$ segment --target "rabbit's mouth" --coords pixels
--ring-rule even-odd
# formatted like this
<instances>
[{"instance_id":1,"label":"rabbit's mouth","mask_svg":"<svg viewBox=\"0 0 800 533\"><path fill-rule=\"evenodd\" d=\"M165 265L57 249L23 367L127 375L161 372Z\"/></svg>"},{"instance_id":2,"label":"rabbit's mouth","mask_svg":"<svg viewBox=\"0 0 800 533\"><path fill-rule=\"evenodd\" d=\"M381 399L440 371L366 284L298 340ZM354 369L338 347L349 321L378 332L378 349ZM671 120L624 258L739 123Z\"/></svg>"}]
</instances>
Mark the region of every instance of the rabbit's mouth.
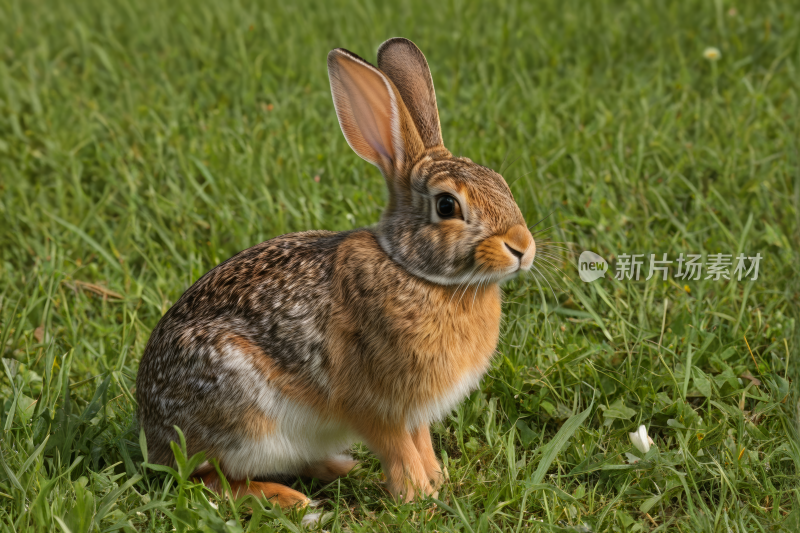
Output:
<instances>
[{"instance_id":1,"label":"rabbit's mouth","mask_svg":"<svg viewBox=\"0 0 800 533\"><path fill-rule=\"evenodd\" d=\"M493 275L500 282L515 276L519 273L530 270L536 253L536 244L529 230L524 225L520 224L512 227L503 234L491 236L480 243L475 252L475 260L477 268L486 274Z\"/></svg>"}]
</instances>

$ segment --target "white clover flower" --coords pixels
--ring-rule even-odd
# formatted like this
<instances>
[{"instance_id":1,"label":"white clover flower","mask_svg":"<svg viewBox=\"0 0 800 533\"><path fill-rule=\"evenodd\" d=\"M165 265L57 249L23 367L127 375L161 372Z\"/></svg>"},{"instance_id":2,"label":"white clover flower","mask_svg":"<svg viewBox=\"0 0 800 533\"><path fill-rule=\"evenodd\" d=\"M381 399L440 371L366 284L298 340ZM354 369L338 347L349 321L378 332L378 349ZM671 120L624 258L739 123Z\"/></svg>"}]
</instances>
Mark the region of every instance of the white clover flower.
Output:
<instances>
[{"instance_id":1,"label":"white clover flower","mask_svg":"<svg viewBox=\"0 0 800 533\"><path fill-rule=\"evenodd\" d=\"M306 528L317 528L321 525L331 520L334 516L332 512L316 512L312 513L308 513L301 519L301 525ZM323 529L323 533L328 533L328 531ZM309 506L314 506L316 505L309 504ZM314 502L318 505L319 505L319 502Z\"/></svg>"},{"instance_id":2,"label":"white clover flower","mask_svg":"<svg viewBox=\"0 0 800 533\"><path fill-rule=\"evenodd\" d=\"M640 425L637 431L633 433L628 433L633 445L642 453L646 454L654 443L647 433L647 429L644 425Z\"/></svg>"},{"instance_id":3,"label":"white clover flower","mask_svg":"<svg viewBox=\"0 0 800 533\"><path fill-rule=\"evenodd\" d=\"M719 49L715 47L707 47L703 52L703 57L710 61L718 61L721 57L721 53Z\"/></svg>"},{"instance_id":4,"label":"white clover flower","mask_svg":"<svg viewBox=\"0 0 800 533\"><path fill-rule=\"evenodd\" d=\"M301 525L305 527L313 527L317 525L320 521L324 513L307 513L301 520Z\"/></svg>"}]
</instances>

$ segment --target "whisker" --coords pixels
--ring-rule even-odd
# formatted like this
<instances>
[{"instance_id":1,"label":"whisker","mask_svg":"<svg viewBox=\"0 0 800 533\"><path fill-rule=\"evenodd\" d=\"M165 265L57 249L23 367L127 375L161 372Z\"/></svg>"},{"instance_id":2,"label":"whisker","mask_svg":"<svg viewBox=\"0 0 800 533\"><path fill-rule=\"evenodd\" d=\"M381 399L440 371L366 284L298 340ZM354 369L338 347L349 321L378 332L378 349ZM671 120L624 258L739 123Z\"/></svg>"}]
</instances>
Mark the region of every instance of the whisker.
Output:
<instances>
[{"instance_id":1,"label":"whisker","mask_svg":"<svg viewBox=\"0 0 800 533\"><path fill-rule=\"evenodd\" d=\"M560 291L565 292L567 291L561 286L561 280L555 271L560 272L562 276L569 279L568 275L557 267L549 263L545 264L541 263L537 265L542 267L540 274L551 277L546 278L553 283L558 287Z\"/></svg>"},{"instance_id":2,"label":"whisker","mask_svg":"<svg viewBox=\"0 0 800 533\"><path fill-rule=\"evenodd\" d=\"M511 150L511 148L509 147L504 157L503 162L500 167L499 173L502 175L505 171L511 168L515 163L521 159L522 155L516 157L512 162L507 165L509 166L504 166L507 158Z\"/></svg>"},{"instance_id":3,"label":"whisker","mask_svg":"<svg viewBox=\"0 0 800 533\"><path fill-rule=\"evenodd\" d=\"M576 243L560 241L554 241L549 239L543 238L545 239L540 239L536 240L537 245L542 245L559 246L571 249L570 247L577 247Z\"/></svg>"},{"instance_id":4,"label":"whisker","mask_svg":"<svg viewBox=\"0 0 800 533\"><path fill-rule=\"evenodd\" d=\"M534 276L532 276L532 278L536 284L538 288L543 303L542 304L543 310L546 309L545 304L546 300L545 296L544 291L538 279Z\"/></svg>"},{"instance_id":5,"label":"whisker","mask_svg":"<svg viewBox=\"0 0 800 533\"><path fill-rule=\"evenodd\" d=\"M514 164L520 160L522 156L521 155L516 158L510 163L508 165L505 169L506 170L510 169Z\"/></svg>"},{"instance_id":6,"label":"whisker","mask_svg":"<svg viewBox=\"0 0 800 533\"><path fill-rule=\"evenodd\" d=\"M542 267L547 267L552 271L557 271L563 276L569 277L563 269L563 268L567 267L565 263L561 262L556 258L549 257L545 256L540 256L534 259L534 263ZM553 272L553 275L557 277L557 273ZM539 258L539 261L535 260Z\"/></svg>"},{"instance_id":7,"label":"whisker","mask_svg":"<svg viewBox=\"0 0 800 533\"><path fill-rule=\"evenodd\" d=\"M461 286L469 280L469 278L466 280L465 280L458 284L455 290L451 296L450 301L448 302L448 306L451 303L453 298L457 293L460 290Z\"/></svg>"},{"instance_id":8,"label":"whisker","mask_svg":"<svg viewBox=\"0 0 800 533\"><path fill-rule=\"evenodd\" d=\"M551 232L552 230L550 227L545 229L534 232L532 232L532 236L533 236L535 240L550 240L554 236Z\"/></svg>"},{"instance_id":9,"label":"whisker","mask_svg":"<svg viewBox=\"0 0 800 533\"><path fill-rule=\"evenodd\" d=\"M549 236L547 240L546 238L546 242L551 242L557 244L567 244L577 246L579 245L574 241L557 241L549 240Z\"/></svg>"},{"instance_id":10,"label":"whisker","mask_svg":"<svg viewBox=\"0 0 800 533\"><path fill-rule=\"evenodd\" d=\"M541 261L536 263L540 264L545 263L547 264L542 266L548 266L559 271L564 277L567 274L561 269L565 266L563 264L559 264L553 261L553 259L545 257L540 257Z\"/></svg>"},{"instance_id":11,"label":"whisker","mask_svg":"<svg viewBox=\"0 0 800 533\"><path fill-rule=\"evenodd\" d=\"M535 236L552 229L557 227L561 224L560 223L556 223L546 228L531 233ZM530 228L529 229L536 226L535 225Z\"/></svg>"},{"instance_id":12,"label":"whisker","mask_svg":"<svg viewBox=\"0 0 800 533\"><path fill-rule=\"evenodd\" d=\"M536 252L535 256L547 256L551 258L559 261L563 263L571 263L574 259L574 254L569 254L563 250L541 249Z\"/></svg>"},{"instance_id":13,"label":"whisker","mask_svg":"<svg viewBox=\"0 0 800 533\"><path fill-rule=\"evenodd\" d=\"M537 277L532 273L532 278L536 284L539 290L539 292L542 298L542 309L545 316L545 323L549 325L549 317L547 312L546 299L543 288Z\"/></svg>"},{"instance_id":14,"label":"whisker","mask_svg":"<svg viewBox=\"0 0 800 533\"><path fill-rule=\"evenodd\" d=\"M547 248L563 250L571 253L575 253L573 249L566 245L559 243L551 241L536 241L537 248Z\"/></svg>"},{"instance_id":15,"label":"whisker","mask_svg":"<svg viewBox=\"0 0 800 533\"><path fill-rule=\"evenodd\" d=\"M534 224L528 227L529 231L530 230L535 227L549 217L555 212L556 208L553 208L547 215L538 221Z\"/></svg>"},{"instance_id":16,"label":"whisker","mask_svg":"<svg viewBox=\"0 0 800 533\"><path fill-rule=\"evenodd\" d=\"M476 272L472 274L468 280L467 284L465 285L464 290L461 297L459 299L458 306L460 306L461 301L463 298L475 277L481 273L477 272Z\"/></svg>"},{"instance_id":17,"label":"whisker","mask_svg":"<svg viewBox=\"0 0 800 533\"><path fill-rule=\"evenodd\" d=\"M576 254L568 248L559 246L545 245L539 245L537 242L537 255L541 251L551 251L564 253L571 254Z\"/></svg>"},{"instance_id":18,"label":"whisker","mask_svg":"<svg viewBox=\"0 0 800 533\"><path fill-rule=\"evenodd\" d=\"M461 307L460 306L461 301L468 290L469 290L470 284L474 275L472 275L464 284L462 293L457 303L457 307Z\"/></svg>"},{"instance_id":19,"label":"whisker","mask_svg":"<svg viewBox=\"0 0 800 533\"><path fill-rule=\"evenodd\" d=\"M546 253L557 256L562 254L567 255L569 251L562 248L553 247L545 246L541 246L536 251L535 256L541 253Z\"/></svg>"},{"instance_id":20,"label":"whisker","mask_svg":"<svg viewBox=\"0 0 800 533\"><path fill-rule=\"evenodd\" d=\"M491 276L485 276L484 278L480 280L478 286L478 290L488 285L491 280ZM474 310L475 300L477 294L477 291L476 290L476 295L473 297L473 308Z\"/></svg>"},{"instance_id":21,"label":"whisker","mask_svg":"<svg viewBox=\"0 0 800 533\"><path fill-rule=\"evenodd\" d=\"M521 179L529 175L534 172L535 172L535 169L523 175L513 179L512 181L508 183L509 187L514 183L520 179Z\"/></svg>"},{"instance_id":22,"label":"whisker","mask_svg":"<svg viewBox=\"0 0 800 533\"><path fill-rule=\"evenodd\" d=\"M571 279L571 277L565 272L560 268L552 263L548 260L543 258L543 261L552 268L553 268L559 272L560 272L562 276L566 277L567 279Z\"/></svg>"},{"instance_id":23,"label":"whisker","mask_svg":"<svg viewBox=\"0 0 800 533\"><path fill-rule=\"evenodd\" d=\"M547 245L570 246L576 246L576 244L572 242L566 241L555 241L548 238L541 238L536 240L537 244Z\"/></svg>"},{"instance_id":24,"label":"whisker","mask_svg":"<svg viewBox=\"0 0 800 533\"><path fill-rule=\"evenodd\" d=\"M502 163L501 161L500 169L498 173L501 174L503 173L503 167L510 151L511 147L509 146L505 154Z\"/></svg>"},{"instance_id":25,"label":"whisker","mask_svg":"<svg viewBox=\"0 0 800 533\"><path fill-rule=\"evenodd\" d=\"M476 302L477 293L480 291L483 281L484 280L480 279L474 293L473 298L472 307L474 310L475 300Z\"/></svg>"},{"instance_id":26,"label":"whisker","mask_svg":"<svg viewBox=\"0 0 800 533\"><path fill-rule=\"evenodd\" d=\"M547 252L541 252L536 254L536 257L540 257L549 259L560 264L564 264L568 262L566 261L565 261L563 257L559 256L553 255ZM534 260L535 262L535 257Z\"/></svg>"},{"instance_id":27,"label":"whisker","mask_svg":"<svg viewBox=\"0 0 800 533\"><path fill-rule=\"evenodd\" d=\"M546 254L554 258L559 259L563 261L567 261L569 259L566 257L567 253L563 250L550 248L540 248L535 252L534 258L537 256Z\"/></svg>"},{"instance_id":28,"label":"whisker","mask_svg":"<svg viewBox=\"0 0 800 533\"><path fill-rule=\"evenodd\" d=\"M560 264L564 264L568 263L564 257L559 255L552 254L552 253L547 251L537 252L534 258L534 262L538 258L546 258L551 260Z\"/></svg>"},{"instance_id":29,"label":"whisker","mask_svg":"<svg viewBox=\"0 0 800 533\"><path fill-rule=\"evenodd\" d=\"M535 269L538 274L543 278L550 288L552 293L553 294L556 305L560 304L559 303L558 299L552 286L547 279L535 265L531 265L531 268Z\"/></svg>"},{"instance_id":30,"label":"whisker","mask_svg":"<svg viewBox=\"0 0 800 533\"><path fill-rule=\"evenodd\" d=\"M548 242L556 244L569 245L578 246L576 245L578 244L573 241L556 241L551 239L552 236L547 236L543 237L540 237L539 241L544 242Z\"/></svg>"}]
</instances>

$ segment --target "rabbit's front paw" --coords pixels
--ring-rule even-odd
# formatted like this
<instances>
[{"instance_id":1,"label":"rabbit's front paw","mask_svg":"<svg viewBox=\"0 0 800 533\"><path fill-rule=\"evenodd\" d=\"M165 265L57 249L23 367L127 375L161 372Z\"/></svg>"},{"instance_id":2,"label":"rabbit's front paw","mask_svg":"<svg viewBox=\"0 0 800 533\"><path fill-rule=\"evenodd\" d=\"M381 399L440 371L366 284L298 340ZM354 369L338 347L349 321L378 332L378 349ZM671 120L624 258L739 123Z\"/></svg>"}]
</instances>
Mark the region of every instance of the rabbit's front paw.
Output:
<instances>
[{"instance_id":1,"label":"rabbit's front paw","mask_svg":"<svg viewBox=\"0 0 800 533\"><path fill-rule=\"evenodd\" d=\"M423 479L418 479L415 481L407 477L398 485L389 484L388 489L398 501L407 503L416 500L421 500L434 494L436 490L427 479L426 475Z\"/></svg>"},{"instance_id":2,"label":"rabbit's front paw","mask_svg":"<svg viewBox=\"0 0 800 533\"><path fill-rule=\"evenodd\" d=\"M386 470L387 478L387 488L397 500L404 502L409 502L418 499L423 499L433 494L436 490L432 485L420 457L416 453L412 454L410 453L403 458L403 462L396 462Z\"/></svg>"},{"instance_id":3,"label":"rabbit's front paw","mask_svg":"<svg viewBox=\"0 0 800 533\"><path fill-rule=\"evenodd\" d=\"M439 468L437 461L430 444L430 435L426 426L421 436L427 436L427 450L424 457L429 459L427 463L421 454L416 441L425 444L425 438L418 439L411 433L405 430L378 424L371 426L365 425L362 429L362 433L372 449L381 457L383 472L386 478L386 488L398 500L407 502L417 499L422 499L434 493L436 489L432 486L426 463Z\"/></svg>"},{"instance_id":4,"label":"rabbit's front paw","mask_svg":"<svg viewBox=\"0 0 800 533\"><path fill-rule=\"evenodd\" d=\"M438 491L444 483L444 477L441 465L437 463L436 467L428 472L428 476L431 483L434 491Z\"/></svg>"},{"instance_id":5,"label":"rabbit's front paw","mask_svg":"<svg viewBox=\"0 0 800 533\"><path fill-rule=\"evenodd\" d=\"M442 472L442 468L433 449L431 437L428 426L422 426L412 433L412 439L419 455L428 480L433 486L433 490L437 491L443 483L444 479Z\"/></svg>"}]
</instances>

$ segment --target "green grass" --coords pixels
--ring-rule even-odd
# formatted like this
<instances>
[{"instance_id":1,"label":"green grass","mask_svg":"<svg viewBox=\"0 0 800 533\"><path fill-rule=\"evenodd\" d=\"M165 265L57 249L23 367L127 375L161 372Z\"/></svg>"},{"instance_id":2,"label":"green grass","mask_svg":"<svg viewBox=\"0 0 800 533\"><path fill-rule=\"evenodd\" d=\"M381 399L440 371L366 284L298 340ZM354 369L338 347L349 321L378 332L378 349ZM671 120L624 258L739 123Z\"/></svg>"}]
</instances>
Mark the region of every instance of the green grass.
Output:
<instances>
[{"instance_id":1,"label":"green grass","mask_svg":"<svg viewBox=\"0 0 800 533\"><path fill-rule=\"evenodd\" d=\"M379 462L362 446L355 447L360 469L334 485L296 486L321 501L329 531L587 531L764 532L800 530L800 400L796 386L800 361L800 6L795 2L523 2L503 1L481 7L461 1L383 3L211 2L5 0L0 6L0 352L4 360L0 380L0 527L4 531L169 531L190 526L213 531L298 531L301 514L220 500L189 480L186 463L173 475L146 468L134 417L133 383L145 342L160 317L193 281L235 252L282 233L316 228L342 230L377 222L385 197L381 176L349 150L336 122L326 74L325 54L340 45L374 61L376 48L386 37L409 36L427 54L437 89L444 139L453 152L503 171L530 224L552 211L550 239L612 259L623 253L760 253L764 258L757 281L617 281L610 276L589 285L578 280L575 255L559 255L547 273L555 291L532 276L508 284L502 340L490 374L449 420L434 427L434 441L450 476L438 500L397 506L381 488ZM644 423L657 445L642 458L627 436ZM722 50L717 64L702 58L707 45Z\"/></svg>"}]
</instances>

